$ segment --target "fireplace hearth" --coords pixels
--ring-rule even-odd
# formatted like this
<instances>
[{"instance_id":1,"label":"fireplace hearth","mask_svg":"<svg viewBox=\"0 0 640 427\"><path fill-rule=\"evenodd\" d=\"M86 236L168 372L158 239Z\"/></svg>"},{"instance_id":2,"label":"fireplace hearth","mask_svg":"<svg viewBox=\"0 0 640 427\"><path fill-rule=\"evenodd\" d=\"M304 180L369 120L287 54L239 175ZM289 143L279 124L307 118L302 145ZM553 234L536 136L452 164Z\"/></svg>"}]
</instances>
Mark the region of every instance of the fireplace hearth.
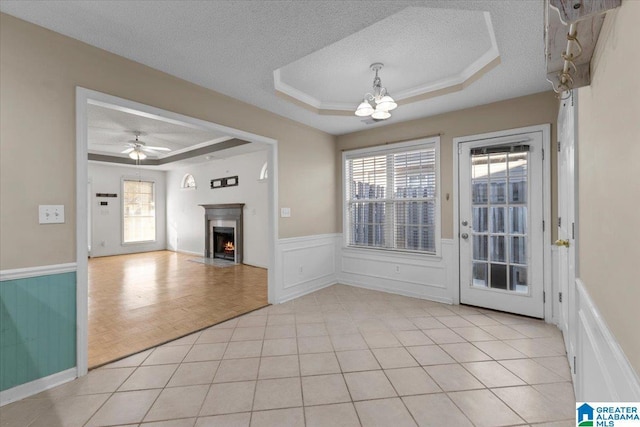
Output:
<instances>
[{"instance_id":1,"label":"fireplace hearth","mask_svg":"<svg viewBox=\"0 0 640 427\"><path fill-rule=\"evenodd\" d=\"M244 204L221 204L217 205L201 205L205 210L205 257L210 258L216 258L228 260L238 263L242 263L243 239L243 210Z\"/></svg>"}]
</instances>

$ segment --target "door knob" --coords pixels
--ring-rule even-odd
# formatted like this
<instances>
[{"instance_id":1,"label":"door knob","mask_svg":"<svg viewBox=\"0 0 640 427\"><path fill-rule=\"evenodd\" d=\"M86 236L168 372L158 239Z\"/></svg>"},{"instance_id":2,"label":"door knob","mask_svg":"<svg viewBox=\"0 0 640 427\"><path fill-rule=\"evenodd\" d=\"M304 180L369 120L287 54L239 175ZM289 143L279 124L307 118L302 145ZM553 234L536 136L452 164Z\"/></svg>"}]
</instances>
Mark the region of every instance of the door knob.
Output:
<instances>
[{"instance_id":1,"label":"door knob","mask_svg":"<svg viewBox=\"0 0 640 427\"><path fill-rule=\"evenodd\" d=\"M462 225L465 226L469 225L468 224L468 221L464 220L463 222L462 220Z\"/></svg>"},{"instance_id":2,"label":"door knob","mask_svg":"<svg viewBox=\"0 0 640 427\"><path fill-rule=\"evenodd\" d=\"M469 235L466 233L462 233L461 236L463 239L468 239Z\"/></svg>"},{"instance_id":3,"label":"door knob","mask_svg":"<svg viewBox=\"0 0 640 427\"><path fill-rule=\"evenodd\" d=\"M570 244L569 240L564 240L558 239L560 240L556 240L555 245L561 247L567 247L567 249L570 245Z\"/></svg>"}]
</instances>

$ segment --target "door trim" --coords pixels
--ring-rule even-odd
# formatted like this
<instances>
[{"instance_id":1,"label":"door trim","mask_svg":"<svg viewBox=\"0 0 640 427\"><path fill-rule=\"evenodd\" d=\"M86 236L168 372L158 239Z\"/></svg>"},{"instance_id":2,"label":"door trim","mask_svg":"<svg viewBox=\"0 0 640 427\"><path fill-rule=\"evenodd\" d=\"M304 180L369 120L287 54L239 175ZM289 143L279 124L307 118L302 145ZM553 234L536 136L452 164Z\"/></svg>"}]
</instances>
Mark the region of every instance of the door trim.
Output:
<instances>
[{"instance_id":1,"label":"door trim","mask_svg":"<svg viewBox=\"0 0 640 427\"><path fill-rule=\"evenodd\" d=\"M460 232L459 219L459 152L460 144L467 142L480 140L514 136L519 134L535 132L541 132L544 152L543 165L543 218L545 225L543 236L543 290L547 296L544 301L544 320L551 323L555 317L552 308L552 285L551 226L551 153L550 149L551 127L550 123L531 126L453 138L453 214L453 223L454 227L453 234L454 249L453 270L453 300L455 304L460 304L460 249L459 236Z\"/></svg>"}]
</instances>

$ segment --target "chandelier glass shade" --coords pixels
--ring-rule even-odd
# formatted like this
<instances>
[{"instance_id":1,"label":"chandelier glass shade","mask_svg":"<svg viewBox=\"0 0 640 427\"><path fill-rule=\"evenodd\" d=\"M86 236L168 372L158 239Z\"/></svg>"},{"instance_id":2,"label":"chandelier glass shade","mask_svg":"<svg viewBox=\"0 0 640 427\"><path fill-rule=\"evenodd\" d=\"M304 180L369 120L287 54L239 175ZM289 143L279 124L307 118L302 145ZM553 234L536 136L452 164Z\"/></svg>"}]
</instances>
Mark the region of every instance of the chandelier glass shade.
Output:
<instances>
[{"instance_id":1,"label":"chandelier glass shade","mask_svg":"<svg viewBox=\"0 0 640 427\"><path fill-rule=\"evenodd\" d=\"M382 86L380 77L378 75L379 70L383 67L383 63L375 63L370 66L371 70L375 72L375 77L373 83L373 92L365 94L362 104L361 102L355 111L355 115L361 117L371 116L373 119L380 120L388 119L391 115L389 112L397 107L397 103L393 99L388 93L386 88Z\"/></svg>"}]
</instances>

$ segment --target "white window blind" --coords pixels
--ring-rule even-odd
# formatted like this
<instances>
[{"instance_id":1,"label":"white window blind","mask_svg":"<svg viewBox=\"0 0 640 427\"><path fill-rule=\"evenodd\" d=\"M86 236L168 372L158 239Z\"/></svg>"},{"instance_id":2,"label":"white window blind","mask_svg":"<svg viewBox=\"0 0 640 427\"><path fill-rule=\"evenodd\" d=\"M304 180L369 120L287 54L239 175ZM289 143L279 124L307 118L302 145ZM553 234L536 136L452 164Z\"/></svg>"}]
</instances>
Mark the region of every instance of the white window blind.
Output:
<instances>
[{"instance_id":1,"label":"white window blind","mask_svg":"<svg viewBox=\"0 0 640 427\"><path fill-rule=\"evenodd\" d=\"M394 250L416 251L436 254L437 208L436 192L437 188L437 149L434 141L418 145L395 147L390 145L388 149L367 152L360 150L356 153L346 155L345 159L346 197L345 204L347 211L345 228L348 246L370 247Z\"/></svg>"},{"instance_id":2,"label":"white window blind","mask_svg":"<svg viewBox=\"0 0 640 427\"><path fill-rule=\"evenodd\" d=\"M127 180L123 180L123 243L129 243L154 241L156 237L156 232L155 193L154 182L149 181Z\"/></svg>"}]
</instances>

